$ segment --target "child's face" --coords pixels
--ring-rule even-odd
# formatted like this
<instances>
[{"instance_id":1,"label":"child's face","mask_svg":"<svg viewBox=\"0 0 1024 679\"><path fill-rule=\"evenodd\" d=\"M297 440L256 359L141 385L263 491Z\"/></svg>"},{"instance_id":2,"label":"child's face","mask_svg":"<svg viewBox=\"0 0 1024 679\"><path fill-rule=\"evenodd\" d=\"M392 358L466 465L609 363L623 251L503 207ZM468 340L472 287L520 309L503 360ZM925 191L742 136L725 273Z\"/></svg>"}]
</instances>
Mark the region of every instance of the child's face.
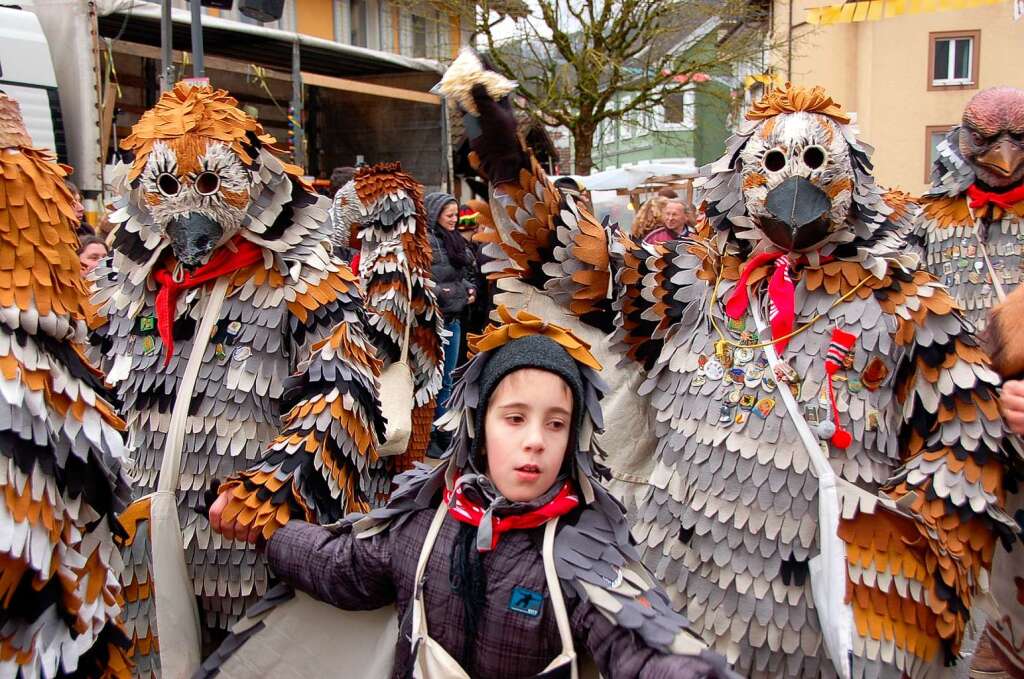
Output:
<instances>
[{"instance_id":1,"label":"child's face","mask_svg":"<svg viewBox=\"0 0 1024 679\"><path fill-rule=\"evenodd\" d=\"M504 377L492 394L485 417L485 446L488 476L500 492L509 500L523 502L534 500L550 488L559 474L567 448L571 429L573 402L571 390L559 376L546 371L535 369L520 369Z\"/></svg>"}]
</instances>

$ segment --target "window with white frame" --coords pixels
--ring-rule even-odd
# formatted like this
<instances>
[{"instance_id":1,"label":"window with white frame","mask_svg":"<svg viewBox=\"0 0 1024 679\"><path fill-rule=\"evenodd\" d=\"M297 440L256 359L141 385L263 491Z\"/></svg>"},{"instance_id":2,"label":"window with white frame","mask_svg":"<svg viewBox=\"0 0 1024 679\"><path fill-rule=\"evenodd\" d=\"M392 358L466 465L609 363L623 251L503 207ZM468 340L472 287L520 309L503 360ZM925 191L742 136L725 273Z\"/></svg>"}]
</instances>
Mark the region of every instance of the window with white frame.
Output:
<instances>
[{"instance_id":1,"label":"window with white frame","mask_svg":"<svg viewBox=\"0 0 1024 679\"><path fill-rule=\"evenodd\" d=\"M346 43L348 38L348 0L333 0L332 6L333 22L333 36L335 42Z\"/></svg>"},{"instance_id":2,"label":"window with white frame","mask_svg":"<svg viewBox=\"0 0 1024 679\"><path fill-rule=\"evenodd\" d=\"M392 52L400 54L400 44L396 44L396 39L401 25L398 10L382 0L379 4L380 38L380 49L384 51Z\"/></svg>"},{"instance_id":3,"label":"window with white frame","mask_svg":"<svg viewBox=\"0 0 1024 679\"><path fill-rule=\"evenodd\" d=\"M368 15L367 0L349 0L349 7L350 35L349 44L362 47L368 47Z\"/></svg>"},{"instance_id":4,"label":"window with white frame","mask_svg":"<svg viewBox=\"0 0 1024 679\"><path fill-rule=\"evenodd\" d=\"M628 112L620 117L620 138L624 140L632 139L633 131L634 126L632 120L632 112Z\"/></svg>"},{"instance_id":5,"label":"window with white frame","mask_svg":"<svg viewBox=\"0 0 1024 679\"><path fill-rule=\"evenodd\" d=\"M978 49L980 38L980 31L965 31L961 33L952 32L936 33L930 34L930 88L937 88L953 86L977 86L978 64Z\"/></svg>"},{"instance_id":6,"label":"window with white frame","mask_svg":"<svg viewBox=\"0 0 1024 679\"><path fill-rule=\"evenodd\" d=\"M659 115L655 122L659 129L668 131L673 130L684 130L693 129L695 118L695 89L687 88L681 91L677 91L663 95L661 104L658 108Z\"/></svg>"},{"instance_id":7,"label":"window with white frame","mask_svg":"<svg viewBox=\"0 0 1024 679\"><path fill-rule=\"evenodd\" d=\"M427 58L427 46L428 42L427 37L428 32L427 27L427 18L413 13L411 17L412 51L411 56L418 58Z\"/></svg>"}]
</instances>

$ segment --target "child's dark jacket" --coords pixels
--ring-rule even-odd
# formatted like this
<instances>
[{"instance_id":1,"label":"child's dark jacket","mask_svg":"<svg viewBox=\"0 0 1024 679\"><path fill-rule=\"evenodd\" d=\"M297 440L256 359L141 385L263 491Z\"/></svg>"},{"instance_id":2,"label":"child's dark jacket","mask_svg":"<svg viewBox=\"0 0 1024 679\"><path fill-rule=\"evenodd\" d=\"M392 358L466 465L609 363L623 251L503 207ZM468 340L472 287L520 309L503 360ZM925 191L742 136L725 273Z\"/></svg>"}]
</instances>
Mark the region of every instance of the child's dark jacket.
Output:
<instances>
[{"instance_id":1,"label":"child's dark jacket","mask_svg":"<svg viewBox=\"0 0 1024 679\"><path fill-rule=\"evenodd\" d=\"M354 538L350 524L339 530L293 521L276 532L266 548L271 569L283 580L321 600L347 610L366 610L397 604L401 630L392 677L409 677L411 662L409 620L417 561L435 509L416 510L401 523L369 538ZM470 676L489 679L516 679L537 676L561 650L558 631L545 580L541 548L543 528L505 533L494 551L482 555L487 577L487 603L481 613L474 660L464 668ZM611 621L589 601L584 601L564 582L563 562L556 560L578 655L589 651L606 679L716 677L728 675L720 658L706 652L692 655L669 655L653 649L637 633ZM460 525L448 516L442 526L426 569L425 598L429 633L457 660L463 661L464 618L462 602L449 583L450 557ZM531 592L544 596L537 615L513 610L536 608L523 603ZM586 510L562 517L559 533L577 523ZM651 621L636 619L636 628Z\"/></svg>"}]
</instances>

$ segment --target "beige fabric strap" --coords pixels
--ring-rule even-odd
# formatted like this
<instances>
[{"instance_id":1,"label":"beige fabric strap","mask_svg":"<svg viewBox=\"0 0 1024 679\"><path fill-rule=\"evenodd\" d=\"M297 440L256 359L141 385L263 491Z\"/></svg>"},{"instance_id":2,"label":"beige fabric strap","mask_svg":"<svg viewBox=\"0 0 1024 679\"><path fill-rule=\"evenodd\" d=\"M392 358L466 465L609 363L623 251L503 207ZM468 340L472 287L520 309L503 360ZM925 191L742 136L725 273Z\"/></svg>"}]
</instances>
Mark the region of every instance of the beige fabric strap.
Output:
<instances>
[{"instance_id":1,"label":"beige fabric strap","mask_svg":"<svg viewBox=\"0 0 1024 679\"><path fill-rule=\"evenodd\" d=\"M409 315L406 320L403 341L401 349L400 360L401 363L406 363L407 360L411 328L415 320L415 313L412 306L413 296L410 267L408 265L408 260L403 265L403 271L407 285L408 295L408 311Z\"/></svg>"},{"instance_id":2,"label":"beige fabric strap","mask_svg":"<svg viewBox=\"0 0 1024 679\"><path fill-rule=\"evenodd\" d=\"M547 584L562 645L562 653L555 660L549 668L562 665L566 661L571 662L571 673L572 679L578 679L578 671L575 652L570 624L559 580L554 563L553 548L558 517L555 517L547 522L543 538L542 555Z\"/></svg>"},{"instance_id":3,"label":"beige fabric strap","mask_svg":"<svg viewBox=\"0 0 1024 679\"><path fill-rule=\"evenodd\" d=\"M218 320L230 278L225 276L217 280L203 312L203 317L196 332L183 376L178 386L162 460L157 489L150 497L150 526L156 626L160 645L166 652L161 654L161 674L166 679L187 679L197 670L201 661L200 624L193 584L186 567L177 503L177 491L180 475L180 463L187 418L197 378L214 324Z\"/></svg>"},{"instance_id":4,"label":"beige fabric strap","mask_svg":"<svg viewBox=\"0 0 1024 679\"><path fill-rule=\"evenodd\" d=\"M809 561L812 596L820 619L820 625L826 649L838 676L842 679L851 677L850 661L853 651L854 622L851 608L844 603L847 573L847 560L846 545L838 536L840 513L839 480L826 455L802 414L791 391L780 383L778 393L805 448L818 481L818 532L820 553ZM763 319L756 301L752 300L750 310L760 337L771 338L771 331ZM781 363L773 344L769 343L763 350L773 373Z\"/></svg>"},{"instance_id":5,"label":"beige fabric strap","mask_svg":"<svg viewBox=\"0 0 1024 679\"><path fill-rule=\"evenodd\" d=\"M427 564L437 537L448 512L447 506L442 500L440 504L426 536L418 561L414 583L415 591L412 616L413 639L414 645L417 636L426 638L428 634L423 587L423 580Z\"/></svg>"},{"instance_id":6,"label":"beige fabric strap","mask_svg":"<svg viewBox=\"0 0 1024 679\"><path fill-rule=\"evenodd\" d=\"M202 365L204 354L209 344L213 326L217 322L230 280L230 276L223 276L216 281L198 329L193 337L193 343L184 374L177 387L176 396L164 449L157 489L161 491L176 491L180 474L180 463L187 418L198 373Z\"/></svg>"}]
</instances>

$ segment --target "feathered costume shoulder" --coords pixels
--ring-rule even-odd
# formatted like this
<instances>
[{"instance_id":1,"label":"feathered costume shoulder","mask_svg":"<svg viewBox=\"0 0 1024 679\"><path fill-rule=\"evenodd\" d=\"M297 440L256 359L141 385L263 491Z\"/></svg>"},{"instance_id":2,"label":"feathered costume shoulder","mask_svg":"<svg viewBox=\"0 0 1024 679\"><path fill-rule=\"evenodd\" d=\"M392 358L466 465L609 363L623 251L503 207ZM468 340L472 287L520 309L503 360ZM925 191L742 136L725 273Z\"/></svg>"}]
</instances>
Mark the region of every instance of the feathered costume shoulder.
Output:
<instances>
[{"instance_id":1,"label":"feathered costume shoulder","mask_svg":"<svg viewBox=\"0 0 1024 679\"><path fill-rule=\"evenodd\" d=\"M653 246L612 239L588 213L575 209L546 178L512 132L510 111L479 87L467 87L479 116L464 116L479 165L492 181L490 252L502 258L497 268L545 291L567 308L575 302L614 303L617 351L646 376L635 392L652 415L653 467L620 493L637 503L634 529L642 557L706 640L748 676L851 676L878 676L931 676L955 660L975 593L988 576L995 541L1016 529L1003 509L1009 478L995 391L998 379L947 291L917 263L904 238L920 208L903 193L883 190L871 177L870 148L857 138L852 118L821 90L787 86L769 93L753 110L720 159L704 170L700 237ZM819 483L835 474L837 494Z\"/></svg>"},{"instance_id":2,"label":"feathered costume shoulder","mask_svg":"<svg viewBox=\"0 0 1024 679\"><path fill-rule=\"evenodd\" d=\"M7 677L128 677L131 671L126 656L128 642L120 622L123 603L120 582L121 558L112 541L119 530L116 515L127 503L129 488L120 468L124 455L123 424L110 404L101 373L91 366L82 351L92 310L81 278L72 197L64 182L69 168L57 165L49 152L32 147L15 101L0 93L0 620L0 675Z\"/></svg>"}]
</instances>

